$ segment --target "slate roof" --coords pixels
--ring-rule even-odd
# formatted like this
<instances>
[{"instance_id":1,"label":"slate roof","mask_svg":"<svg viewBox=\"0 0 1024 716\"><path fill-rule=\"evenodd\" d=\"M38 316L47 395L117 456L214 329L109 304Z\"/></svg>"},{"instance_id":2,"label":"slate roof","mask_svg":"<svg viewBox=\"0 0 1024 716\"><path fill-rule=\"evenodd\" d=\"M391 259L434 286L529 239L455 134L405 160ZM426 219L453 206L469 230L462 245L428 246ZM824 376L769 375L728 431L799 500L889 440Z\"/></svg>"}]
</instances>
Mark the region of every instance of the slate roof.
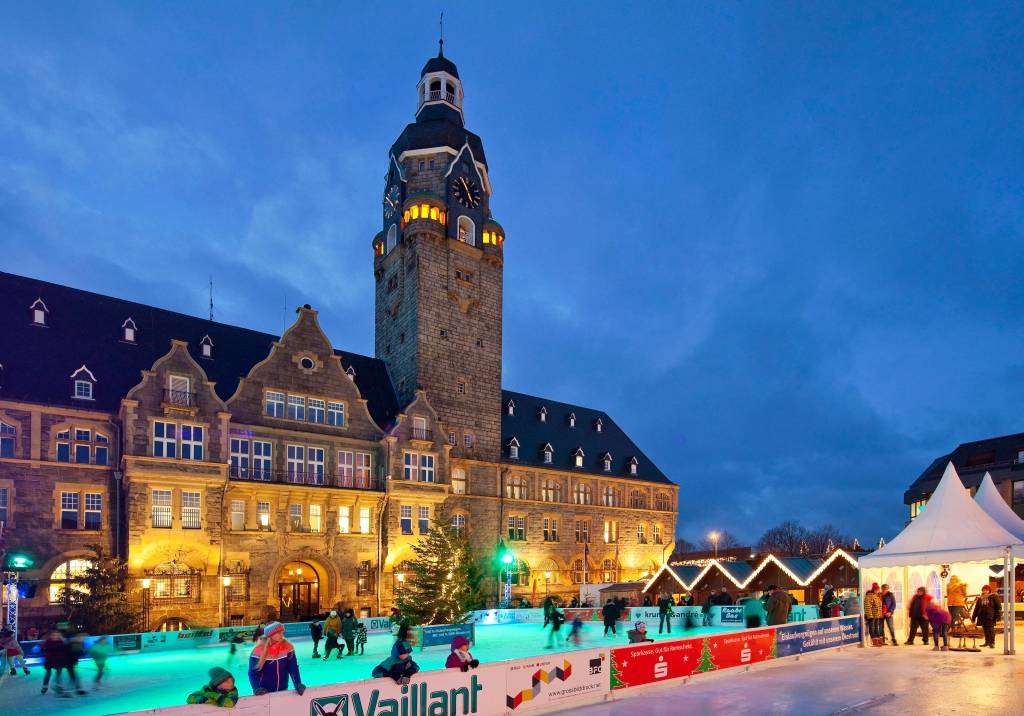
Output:
<instances>
[{"instance_id":1,"label":"slate roof","mask_svg":"<svg viewBox=\"0 0 1024 716\"><path fill-rule=\"evenodd\" d=\"M960 444L955 450L934 460L904 494L904 503L908 505L929 496L938 484L948 462L952 462L966 488L978 488L986 471L990 472L993 480L997 485L1007 480L1024 480L1024 463L1018 462L1018 454L1024 450L1024 433L1017 433Z\"/></svg>"},{"instance_id":2,"label":"slate roof","mask_svg":"<svg viewBox=\"0 0 1024 716\"><path fill-rule=\"evenodd\" d=\"M693 585L694 581L704 568L696 565L680 565L678 566L670 566L669 568L684 585Z\"/></svg>"},{"instance_id":3,"label":"slate roof","mask_svg":"<svg viewBox=\"0 0 1024 716\"><path fill-rule=\"evenodd\" d=\"M216 393L225 401L233 395L242 376L267 356L277 336L0 271L0 366L0 395L5 399L81 408L86 401L72 399L72 373L84 364L95 375L94 400L87 407L116 414L123 396L141 380L140 371L150 369L154 362L169 351L171 338L186 341L193 357L215 384ZM375 421L386 430L398 413L398 404L384 361L335 349L346 369L353 367L357 385ZM48 309L46 327L32 325L29 308L40 297ZM122 341L122 324L131 317L137 327L135 344ZM213 358L202 358L200 341L208 334L213 342Z\"/></svg>"},{"instance_id":4,"label":"slate roof","mask_svg":"<svg viewBox=\"0 0 1024 716\"><path fill-rule=\"evenodd\" d=\"M746 581L754 571L754 567L746 561L727 561L723 562L716 562L720 570L731 576L736 582L742 583Z\"/></svg>"},{"instance_id":5,"label":"slate roof","mask_svg":"<svg viewBox=\"0 0 1024 716\"><path fill-rule=\"evenodd\" d=\"M442 71L448 73L457 79L460 79L456 65L449 59L443 56L443 54L439 54L438 56L430 58L424 66L421 72L421 78L429 73Z\"/></svg>"},{"instance_id":6,"label":"slate roof","mask_svg":"<svg viewBox=\"0 0 1024 716\"><path fill-rule=\"evenodd\" d=\"M482 141L478 135L464 128L459 113L445 105L432 105L424 108L416 122L408 124L391 148L391 152L397 159L404 151L440 147L448 147L456 151L460 150L467 141L475 158L487 167L487 162L484 152Z\"/></svg>"},{"instance_id":7,"label":"slate roof","mask_svg":"<svg viewBox=\"0 0 1024 716\"><path fill-rule=\"evenodd\" d=\"M502 390L502 449L503 461L509 464L518 464L644 481L671 484L671 482L610 417L603 411L573 405L507 390ZM519 460L508 459L508 443L514 436L519 443ZM553 447L553 461L549 465L543 462L543 448L548 442ZM584 450L584 468L575 468L574 453L578 447ZM603 472L602 457L606 452L611 453L612 467L611 472ZM635 456L638 462L636 477L629 474L628 460ZM542 407L547 409L546 422L541 422L537 416ZM511 399L515 405L514 414L509 416L506 407ZM576 427L569 427L569 414L576 414ZM600 418L603 430L599 433L593 425Z\"/></svg>"}]
</instances>

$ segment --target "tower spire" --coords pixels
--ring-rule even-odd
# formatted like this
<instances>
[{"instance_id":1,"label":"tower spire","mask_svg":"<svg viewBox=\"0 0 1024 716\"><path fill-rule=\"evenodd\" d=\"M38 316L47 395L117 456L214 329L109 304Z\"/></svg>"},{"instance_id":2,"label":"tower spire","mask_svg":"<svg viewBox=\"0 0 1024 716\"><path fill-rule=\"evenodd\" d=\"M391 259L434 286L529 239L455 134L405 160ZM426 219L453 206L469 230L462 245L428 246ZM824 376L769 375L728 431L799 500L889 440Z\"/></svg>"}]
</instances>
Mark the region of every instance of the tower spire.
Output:
<instances>
[{"instance_id":1,"label":"tower spire","mask_svg":"<svg viewBox=\"0 0 1024 716\"><path fill-rule=\"evenodd\" d=\"M440 14L439 27L440 25L439 48L439 53L438 57L443 57L443 20L443 10Z\"/></svg>"}]
</instances>

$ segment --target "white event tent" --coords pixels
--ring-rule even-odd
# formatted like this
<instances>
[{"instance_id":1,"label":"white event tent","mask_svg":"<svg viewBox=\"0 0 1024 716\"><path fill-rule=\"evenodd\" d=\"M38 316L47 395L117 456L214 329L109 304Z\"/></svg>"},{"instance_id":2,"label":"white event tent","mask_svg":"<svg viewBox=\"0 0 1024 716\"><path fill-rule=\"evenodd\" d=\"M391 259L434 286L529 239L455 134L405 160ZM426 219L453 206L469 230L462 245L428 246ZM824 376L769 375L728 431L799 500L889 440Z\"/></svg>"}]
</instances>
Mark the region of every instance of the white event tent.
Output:
<instances>
[{"instance_id":1,"label":"white event tent","mask_svg":"<svg viewBox=\"0 0 1024 716\"><path fill-rule=\"evenodd\" d=\"M999 493L989 473L986 472L978 489L975 496L975 502L994 520L1006 530L1018 538L1018 540L1024 541L1024 521L1012 509Z\"/></svg>"},{"instance_id":2,"label":"white event tent","mask_svg":"<svg viewBox=\"0 0 1024 716\"><path fill-rule=\"evenodd\" d=\"M905 605L911 593L922 585L945 605L945 583L948 576L956 574L967 583L970 593L977 594L981 586L988 583L990 564L1003 561L1005 606L1004 633L1004 654L1014 654L1012 623L1014 590L1008 576L1013 574L1015 557L1024 557L1024 540L1007 530L970 497L953 466L950 462L925 507L912 522L883 547L859 559L861 595L871 582L889 583L898 600ZM897 619L905 618L905 609L897 609Z\"/></svg>"}]
</instances>

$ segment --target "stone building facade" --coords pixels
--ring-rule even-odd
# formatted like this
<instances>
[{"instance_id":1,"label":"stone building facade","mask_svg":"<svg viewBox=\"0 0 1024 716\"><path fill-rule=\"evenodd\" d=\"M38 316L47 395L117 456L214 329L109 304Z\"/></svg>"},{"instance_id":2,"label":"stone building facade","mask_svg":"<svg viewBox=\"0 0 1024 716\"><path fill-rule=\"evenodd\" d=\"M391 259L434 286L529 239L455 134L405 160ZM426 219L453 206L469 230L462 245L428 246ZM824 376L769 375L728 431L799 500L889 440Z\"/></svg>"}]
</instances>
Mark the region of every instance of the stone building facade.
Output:
<instances>
[{"instance_id":1,"label":"stone building facade","mask_svg":"<svg viewBox=\"0 0 1024 716\"><path fill-rule=\"evenodd\" d=\"M426 63L419 82L416 117L390 149L381 231L373 240L376 332L375 358L336 349L309 305L296 309L295 322L279 337L11 274L0 274L0 512L9 553L29 554L35 562L23 575L22 623L44 625L59 617L94 544L128 559L134 597L144 602L150 627L254 621L271 609L291 621L340 603L371 615L386 611L401 587L413 546L441 510L484 557L509 548L517 558L510 569L515 595L576 594L580 583L635 579L654 573L674 539L678 489L605 412L501 389L503 230L489 212L491 187L481 139L464 127L461 84L456 66L441 55ZM494 574L490 587L495 595L504 574Z\"/></svg>"}]
</instances>

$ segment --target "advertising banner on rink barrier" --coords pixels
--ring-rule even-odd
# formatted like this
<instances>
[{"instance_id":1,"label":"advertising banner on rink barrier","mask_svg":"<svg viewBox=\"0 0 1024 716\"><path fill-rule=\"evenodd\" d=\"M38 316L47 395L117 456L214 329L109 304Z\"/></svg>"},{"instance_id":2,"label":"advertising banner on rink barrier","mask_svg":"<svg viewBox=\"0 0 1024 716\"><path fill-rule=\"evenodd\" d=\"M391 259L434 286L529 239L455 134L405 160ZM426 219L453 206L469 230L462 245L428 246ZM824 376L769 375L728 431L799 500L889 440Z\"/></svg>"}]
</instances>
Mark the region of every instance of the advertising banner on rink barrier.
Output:
<instances>
[{"instance_id":1,"label":"advertising banner on rink barrier","mask_svg":"<svg viewBox=\"0 0 1024 716\"><path fill-rule=\"evenodd\" d=\"M758 629L714 634L702 637L622 647L612 649L610 680L612 690L640 686L703 673L761 662L774 657L774 629Z\"/></svg>"},{"instance_id":2,"label":"advertising banner on rink barrier","mask_svg":"<svg viewBox=\"0 0 1024 716\"><path fill-rule=\"evenodd\" d=\"M609 649L594 649L550 654L539 657L515 660L506 665L506 691L505 708L508 713L518 713L603 697L608 690Z\"/></svg>"},{"instance_id":3,"label":"advertising banner on rink barrier","mask_svg":"<svg viewBox=\"0 0 1024 716\"><path fill-rule=\"evenodd\" d=\"M434 625L419 627L419 649L438 647L450 648L455 636L465 636L471 643L475 643L474 624Z\"/></svg>"},{"instance_id":4,"label":"advertising banner on rink barrier","mask_svg":"<svg viewBox=\"0 0 1024 716\"><path fill-rule=\"evenodd\" d=\"M470 618L474 623L483 625L504 624L543 623L543 609L539 608L529 609L501 609L479 610L473 611Z\"/></svg>"},{"instance_id":5,"label":"advertising banner on rink barrier","mask_svg":"<svg viewBox=\"0 0 1024 716\"><path fill-rule=\"evenodd\" d=\"M859 616L837 618L795 623L777 627L777 653L779 657L796 655L814 651L859 643L861 638L861 620Z\"/></svg>"}]
</instances>

